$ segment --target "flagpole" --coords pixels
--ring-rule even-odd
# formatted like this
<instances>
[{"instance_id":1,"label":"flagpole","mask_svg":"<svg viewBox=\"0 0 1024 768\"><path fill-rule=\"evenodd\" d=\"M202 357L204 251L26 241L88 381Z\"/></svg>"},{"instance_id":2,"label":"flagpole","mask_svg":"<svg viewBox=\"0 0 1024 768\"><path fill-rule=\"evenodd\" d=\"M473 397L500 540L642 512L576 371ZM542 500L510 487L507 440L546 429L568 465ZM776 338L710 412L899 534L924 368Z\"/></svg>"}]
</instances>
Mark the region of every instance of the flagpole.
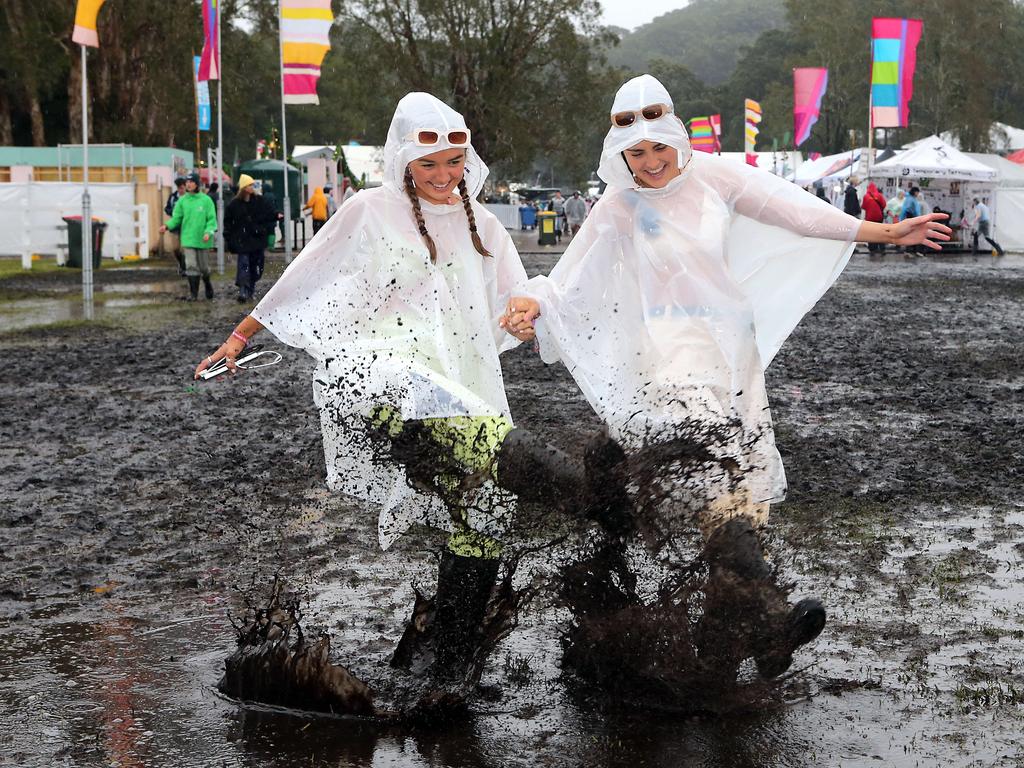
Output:
<instances>
[{"instance_id":1,"label":"flagpole","mask_svg":"<svg viewBox=\"0 0 1024 768\"><path fill-rule=\"evenodd\" d=\"M88 188L89 178L88 151L88 106L87 63L87 47L84 43L81 47L82 89L83 172L82 213L82 284L84 317L88 320L93 320L93 229L91 221L91 200Z\"/></svg>"},{"instance_id":2,"label":"flagpole","mask_svg":"<svg viewBox=\"0 0 1024 768\"><path fill-rule=\"evenodd\" d=\"M221 0L217 0L216 9L217 37L217 47L216 54L218 81L218 130L217 175L218 191L217 206L217 253L218 273L223 276L225 268L225 251L223 227L224 223L224 211L223 156L222 88L223 75L221 41Z\"/></svg>"},{"instance_id":3,"label":"flagpole","mask_svg":"<svg viewBox=\"0 0 1024 768\"><path fill-rule=\"evenodd\" d=\"M289 179L287 159L287 145L286 114L283 61L283 10L278 0L279 18L279 47L281 91L282 135L282 153L284 185L283 197L284 221L285 263L290 264L292 256L292 245L290 212Z\"/></svg>"}]
</instances>

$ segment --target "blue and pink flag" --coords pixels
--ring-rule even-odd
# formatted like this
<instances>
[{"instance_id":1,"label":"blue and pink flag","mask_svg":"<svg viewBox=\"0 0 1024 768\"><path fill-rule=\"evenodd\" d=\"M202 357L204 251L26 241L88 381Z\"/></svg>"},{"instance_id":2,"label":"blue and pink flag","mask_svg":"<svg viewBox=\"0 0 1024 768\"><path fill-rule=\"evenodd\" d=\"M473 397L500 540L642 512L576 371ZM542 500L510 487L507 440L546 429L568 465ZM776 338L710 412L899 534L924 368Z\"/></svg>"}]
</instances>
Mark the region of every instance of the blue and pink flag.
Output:
<instances>
[{"instance_id":1,"label":"blue and pink flag","mask_svg":"<svg viewBox=\"0 0 1024 768\"><path fill-rule=\"evenodd\" d=\"M873 18L872 23L871 119L871 127L906 127L909 123L909 103L913 94L913 78L916 66L916 48L922 33L923 21L915 19L891 18Z\"/></svg>"},{"instance_id":2,"label":"blue and pink flag","mask_svg":"<svg viewBox=\"0 0 1024 768\"><path fill-rule=\"evenodd\" d=\"M827 88L828 78L828 70L824 68L793 68L794 94L794 146L798 147L809 138L813 126L819 118L822 100Z\"/></svg>"},{"instance_id":3,"label":"blue and pink flag","mask_svg":"<svg viewBox=\"0 0 1024 768\"><path fill-rule=\"evenodd\" d=\"M218 15L217 8L219 0L202 0L202 5L204 36L204 41L197 78L199 82L220 79L220 55L218 43Z\"/></svg>"}]
</instances>

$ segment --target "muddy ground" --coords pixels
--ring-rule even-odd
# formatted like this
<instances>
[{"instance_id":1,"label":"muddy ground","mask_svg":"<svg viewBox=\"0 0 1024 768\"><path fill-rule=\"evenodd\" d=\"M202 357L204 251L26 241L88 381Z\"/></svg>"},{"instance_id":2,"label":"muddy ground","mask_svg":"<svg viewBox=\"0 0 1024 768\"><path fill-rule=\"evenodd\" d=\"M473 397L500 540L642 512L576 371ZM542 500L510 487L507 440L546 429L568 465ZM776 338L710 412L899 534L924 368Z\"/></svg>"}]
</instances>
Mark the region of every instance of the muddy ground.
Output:
<instances>
[{"instance_id":1,"label":"muddy ground","mask_svg":"<svg viewBox=\"0 0 1024 768\"><path fill-rule=\"evenodd\" d=\"M358 674L380 678L412 603L413 583L430 587L437 538L410 534L385 554L375 545L375 514L324 489L317 414L312 406L309 358L265 339L285 353L285 364L227 382L194 387L189 375L197 359L213 349L243 313L223 283L216 301L188 305L168 264L98 271L98 323L76 321L78 273L33 274L0 281L0 756L0 766L631 766L1020 766L1024 747L1024 585L1023 414L1024 258L927 258L874 261L860 255L782 350L767 376L778 435L790 482L789 500L773 509L771 553L796 584L795 595L820 595L831 619L820 639L797 655L798 673L778 701L757 711L707 718L596 709L574 695L558 668L561 610L540 599L498 650L484 679L501 693L474 706L474 717L447 728L404 729L240 705L217 694L216 684L235 637L226 615L240 610L245 590L281 574L307 593L306 616L330 629L338 655ZM563 368L545 367L523 347L504 360L514 417L568 450L576 450L596 421ZM526 255L530 272L550 269L551 255Z\"/></svg>"}]
</instances>

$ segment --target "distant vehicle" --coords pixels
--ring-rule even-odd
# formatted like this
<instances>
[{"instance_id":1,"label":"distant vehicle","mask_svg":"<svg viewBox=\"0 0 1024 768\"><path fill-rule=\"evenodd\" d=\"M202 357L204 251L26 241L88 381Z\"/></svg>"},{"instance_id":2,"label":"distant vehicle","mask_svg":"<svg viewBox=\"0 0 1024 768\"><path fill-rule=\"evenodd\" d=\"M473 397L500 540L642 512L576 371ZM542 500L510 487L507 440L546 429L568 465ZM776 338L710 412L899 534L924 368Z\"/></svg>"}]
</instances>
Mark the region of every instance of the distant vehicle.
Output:
<instances>
[{"instance_id":1,"label":"distant vehicle","mask_svg":"<svg viewBox=\"0 0 1024 768\"><path fill-rule=\"evenodd\" d=\"M555 192L561 192L561 188L530 188L525 187L515 190L521 199L528 200L546 201L550 199Z\"/></svg>"}]
</instances>

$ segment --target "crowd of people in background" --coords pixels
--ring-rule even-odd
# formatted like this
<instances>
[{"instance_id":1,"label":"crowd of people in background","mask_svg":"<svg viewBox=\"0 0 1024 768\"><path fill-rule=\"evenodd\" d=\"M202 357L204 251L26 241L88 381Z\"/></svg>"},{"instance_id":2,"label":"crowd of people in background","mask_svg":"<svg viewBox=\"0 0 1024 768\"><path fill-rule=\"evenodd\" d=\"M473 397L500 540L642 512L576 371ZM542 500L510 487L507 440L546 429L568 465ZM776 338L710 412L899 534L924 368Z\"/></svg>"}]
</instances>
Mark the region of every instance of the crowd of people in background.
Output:
<instances>
[{"instance_id":1,"label":"crowd of people in background","mask_svg":"<svg viewBox=\"0 0 1024 768\"><path fill-rule=\"evenodd\" d=\"M279 226L283 236L284 214L280 211L271 182L259 180L243 173L224 197L224 237L225 249L236 256L236 272L235 283L238 289L237 302L253 301L256 284L262 276L265 263L265 251L275 245ZM214 182L204 185L198 173L191 173L174 179L174 187L164 206L165 222L160 228L160 233L173 232L178 236L178 247L174 249L179 275L186 278L189 292L182 298L186 301L198 301L201 281L206 299L213 299L215 295L211 279L210 252L216 248L218 183ZM314 236L340 207L333 195L333 186L316 187L302 210L310 214ZM356 194L356 188L345 180L342 204Z\"/></svg>"},{"instance_id":2,"label":"crowd of people in background","mask_svg":"<svg viewBox=\"0 0 1024 768\"><path fill-rule=\"evenodd\" d=\"M596 202L596 198L589 196L585 197L577 190L572 192L570 198L565 198L559 190L546 199L522 200L519 206L520 229L533 231L538 225L537 214L543 211L555 213L555 237L560 241L563 235L575 236L589 214L592 207Z\"/></svg>"},{"instance_id":3,"label":"crowd of people in background","mask_svg":"<svg viewBox=\"0 0 1024 768\"><path fill-rule=\"evenodd\" d=\"M890 224L930 213L947 213L952 227L959 232L960 247L964 250L970 249L972 254L979 254L979 240L983 237L990 245L994 255L1001 256L1005 251L991 236L991 212L985 201L975 196L960 211L959 217L954 217L954 211L944 211L938 204L930 205L919 186L898 189L895 195L887 199L874 182L868 182L864 192L860 194L861 180L855 176L850 176L847 181L827 188L821 181L804 188L809 192L843 209L846 213L871 222ZM873 254L884 254L887 248L883 243L868 244L868 251ZM921 253L921 249L916 247L900 248L903 253Z\"/></svg>"}]
</instances>

